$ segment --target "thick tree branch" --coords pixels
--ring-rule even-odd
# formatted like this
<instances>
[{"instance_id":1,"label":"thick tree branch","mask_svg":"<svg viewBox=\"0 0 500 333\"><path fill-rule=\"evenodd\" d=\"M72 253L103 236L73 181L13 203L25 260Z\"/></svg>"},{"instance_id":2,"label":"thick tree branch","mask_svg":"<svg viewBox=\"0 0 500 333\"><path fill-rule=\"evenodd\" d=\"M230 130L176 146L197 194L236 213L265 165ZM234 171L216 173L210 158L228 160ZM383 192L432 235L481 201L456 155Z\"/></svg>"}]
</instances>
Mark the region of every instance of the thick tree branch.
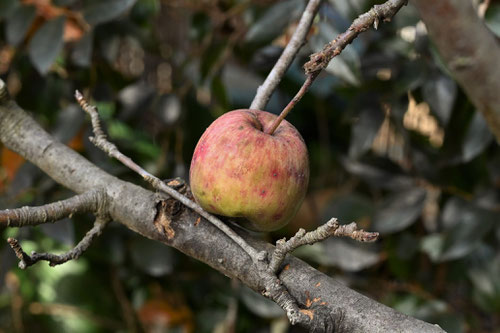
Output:
<instances>
[{"instance_id":1,"label":"thick tree branch","mask_svg":"<svg viewBox=\"0 0 500 333\"><path fill-rule=\"evenodd\" d=\"M106 204L105 192L101 189L90 190L80 195L77 195L68 199L52 203L37 207L24 207L16 209L8 209L0 211L0 225L4 225L10 227L18 227L33 226L46 223L58 221L66 217L70 217L76 213L81 213L92 212L96 213L102 210L102 206Z\"/></svg>"},{"instance_id":2,"label":"thick tree branch","mask_svg":"<svg viewBox=\"0 0 500 333\"><path fill-rule=\"evenodd\" d=\"M18 265L22 270L42 260L48 261L50 266L54 266L65 263L65 262L79 258L84 251L86 251L96 237L100 235L102 231L109 221L108 218L97 217L92 229L88 231L79 243L72 249L64 254L58 255L50 253L39 253L33 252L29 255L25 253L17 240L9 237L7 241L20 261Z\"/></svg>"},{"instance_id":3,"label":"thick tree branch","mask_svg":"<svg viewBox=\"0 0 500 333\"><path fill-rule=\"evenodd\" d=\"M304 43L322 0L309 0L308 4L305 9L299 22L289 42L264 82L257 90L257 92L251 104L250 109L264 110L272 94L277 87L285 73L293 61L296 55Z\"/></svg>"},{"instance_id":4,"label":"thick tree branch","mask_svg":"<svg viewBox=\"0 0 500 333\"><path fill-rule=\"evenodd\" d=\"M83 193L91 189L104 187L108 200L110 218L148 238L162 242L179 250L187 255L199 260L228 276L239 279L246 285L259 292L263 290L263 283L258 270L246 253L223 233L205 220L199 221L199 215L187 209L182 209L174 215L169 215L173 237L167 238L165 234L158 231L154 221L158 213L158 205L163 200L154 193L138 186L121 180L108 174L66 146L56 141L47 133L29 116L13 102L0 97L0 140L9 148L17 152L36 165L60 184L78 193ZM288 256L285 260L286 268L278 276L292 297L304 305L319 297L321 301L316 308L311 308L312 314L321 309L329 313L343 312L343 325L348 332L443 332L440 328L402 314L386 306L376 302L358 293L339 283L292 256ZM273 251L273 246L251 237L241 230L240 235L258 251Z\"/></svg>"},{"instance_id":5,"label":"thick tree branch","mask_svg":"<svg viewBox=\"0 0 500 333\"><path fill-rule=\"evenodd\" d=\"M420 13L421 17L425 24L431 38L436 45L449 70L476 107L480 111L487 121L490 129L499 143L500 140L500 46L494 35L488 29L478 16L472 5L471 1L455 0L413 0Z\"/></svg>"}]
</instances>

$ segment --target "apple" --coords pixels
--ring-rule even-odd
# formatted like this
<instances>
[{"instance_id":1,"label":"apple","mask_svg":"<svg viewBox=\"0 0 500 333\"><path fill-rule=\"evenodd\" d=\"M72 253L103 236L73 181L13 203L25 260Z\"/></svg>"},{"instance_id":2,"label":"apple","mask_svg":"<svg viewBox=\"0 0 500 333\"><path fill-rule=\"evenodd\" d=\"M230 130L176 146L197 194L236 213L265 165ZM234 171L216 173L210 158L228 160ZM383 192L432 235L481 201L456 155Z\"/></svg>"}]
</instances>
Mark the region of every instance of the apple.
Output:
<instances>
[{"instance_id":1,"label":"apple","mask_svg":"<svg viewBox=\"0 0 500 333\"><path fill-rule=\"evenodd\" d=\"M267 134L277 116L264 111L243 109L228 112L218 118L209 126L201 137L194 151L190 169L190 185L195 200L208 212L220 215L245 219L236 219L246 228L257 231L270 231L279 229L288 223L297 212L305 196L309 179L309 166L307 148L299 132L287 121L283 120L272 134Z\"/></svg>"}]
</instances>

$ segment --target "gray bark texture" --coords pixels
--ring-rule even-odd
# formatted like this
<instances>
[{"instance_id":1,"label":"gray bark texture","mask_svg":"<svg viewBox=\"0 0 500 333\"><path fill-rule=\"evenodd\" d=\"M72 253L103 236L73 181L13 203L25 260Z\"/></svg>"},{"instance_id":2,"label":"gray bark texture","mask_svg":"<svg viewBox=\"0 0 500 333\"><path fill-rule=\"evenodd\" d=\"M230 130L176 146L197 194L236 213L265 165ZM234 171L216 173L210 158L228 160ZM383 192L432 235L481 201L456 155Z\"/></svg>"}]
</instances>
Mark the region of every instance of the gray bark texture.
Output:
<instances>
[{"instance_id":1,"label":"gray bark texture","mask_svg":"<svg viewBox=\"0 0 500 333\"><path fill-rule=\"evenodd\" d=\"M428 30L431 39L435 43L449 70L476 107L486 119L491 130L499 143L500 140L500 44L493 34L479 17L470 0L413 0L413 4L418 8L420 15Z\"/></svg>"},{"instance_id":2,"label":"gray bark texture","mask_svg":"<svg viewBox=\"0 0 500 333\"><path fill-rule=\"evenodd\" d=\"M57 141L45 131L24 111L13 102L0 96L0 139L5 146L17 152L37 166L58 183L78 193L103 188L108 196L111 219L152 240L159 241L207 264L229 277L238 279L255 291L262 291L262 282L249 257L238 246L212 225L188 209L183 209L174 215L167 217L173 232L168 237L155 227L154 220L158 213L161 197L157 194L141 187L121 180L105 172L65 145ZM287 266L279 276L291 294L304 307L307 301L319 297L324 304L319 306L329 313L338 312L341 308L344 314L342 332L444 332L439 327L402 314L352 290L318 271L302 261L289 255L285 262ZM272 245L256 239L241 231L242 236L258 250L273 250Z\"/></svg>"}]
</instances>

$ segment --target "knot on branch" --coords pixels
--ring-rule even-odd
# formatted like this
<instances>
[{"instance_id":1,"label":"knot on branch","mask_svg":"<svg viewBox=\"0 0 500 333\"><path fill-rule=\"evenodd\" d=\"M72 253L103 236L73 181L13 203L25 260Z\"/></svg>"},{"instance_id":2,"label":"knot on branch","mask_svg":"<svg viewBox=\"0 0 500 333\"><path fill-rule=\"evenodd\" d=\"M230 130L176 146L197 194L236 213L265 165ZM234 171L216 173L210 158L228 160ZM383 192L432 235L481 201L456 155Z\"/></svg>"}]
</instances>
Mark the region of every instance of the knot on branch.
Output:
<instances>
[{"instance_id":1,"label":"knot on branch","mask_svg":"<svg viewBox=\"0 0 500 333\"><path fill-rule=\"evenodd\" d=\"M312 74L320 71L327 67L329 61L326 55L323 49L323 51L318 52L311 55L310 54L310 59L309 61L305 63L303 67L306 75L312 75Z\"/></svg>"},{"instance_id":2,"label":"knot on branch","mask_svg":"<svg viewBox=\"0 0 500 333\"><path fill-rule=\"evenodd\" d=\"M160 200L156 207L157 211L156 215L153 222L158 232L165 236L168 240L172 240L175 236L175 231L171 225L176 216L179 216L182 206L177 200L170 198L165 200Z\"/></svg>"}]
</instances>

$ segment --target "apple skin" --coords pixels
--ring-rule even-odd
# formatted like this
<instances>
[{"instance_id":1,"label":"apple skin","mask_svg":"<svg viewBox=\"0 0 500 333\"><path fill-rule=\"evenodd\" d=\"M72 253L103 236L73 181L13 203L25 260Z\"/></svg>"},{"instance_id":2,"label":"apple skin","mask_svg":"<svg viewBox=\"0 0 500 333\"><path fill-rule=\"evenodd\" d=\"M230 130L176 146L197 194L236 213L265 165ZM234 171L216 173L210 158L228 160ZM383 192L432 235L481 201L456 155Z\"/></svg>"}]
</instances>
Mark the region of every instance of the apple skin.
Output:
<instances>
[{"instance_id":1,"label":"apple skin","mask_svg":"<svg viewBox=\"0 0 500 333\"><path fill-rule=\"evenodd\" d=\"M309 180L309 166L307 148L299 132L284 119L272 135L266 134L265 130L271 126L276 116L265 111L241 109L226 113L214 121L206 130L200 139L194 151L190 169L190 185L194 198L207 212L230 217L244 217L237 220L246 228L257 231L272 231L283 227L294 217L304 198Z\"/></svg>"}]
</instances>

